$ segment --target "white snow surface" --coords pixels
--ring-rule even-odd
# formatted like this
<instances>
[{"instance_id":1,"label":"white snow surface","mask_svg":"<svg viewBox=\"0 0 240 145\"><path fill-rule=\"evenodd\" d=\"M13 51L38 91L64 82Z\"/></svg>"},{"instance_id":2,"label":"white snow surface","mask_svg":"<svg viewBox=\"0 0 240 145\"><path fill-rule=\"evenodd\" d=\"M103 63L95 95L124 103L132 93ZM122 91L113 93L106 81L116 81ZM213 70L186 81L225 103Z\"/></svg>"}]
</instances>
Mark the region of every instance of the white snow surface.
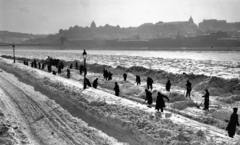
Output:
<instances>
[{"instance_id":1,"label":"white snow surface","mask_svg":"<svg viewBox=\"0 0 240 145\"><path fill-rule=\"evenodd\" d=\"M66 79L62 77L53 75L37 69L33 69L27 66L20 64L12 64L12 61L0 58L1 62L9 65L17 70L22 73L26 73L30 77L35 79L44 81L47 80L53 84L59 84L55 89L59 89L62 85L64 89L69 91L73 93L79 93L81 99L82 95L89 105L96 103L102 103L103 107L105 105L111 109L115 108L116 106L116 110L109 110L109 112L102 112L98 109L93 110L101 113L101 117L106 118L110 118L116 121L115 123L123 122L127 126L126 130L132 130L137 137L143 141L150 141L157 143L157 141L154 137L156 134L158 131L158 135L162 136L167 133L173 142L176 137L186 138L186 140L190 139L193 144L193 139L197 140L200 144L208 142L213 139L219 143L223 141L229 144L239 141L239 136L237 135L235 139L228 138L226 132L213 126L204 124L187 118L183 116L167 111L162 116L161 113L156 113L154 109L146 107L147 106L124 98L117 97L108 93L98 90L91 88L85 89L87 90L82 90L82 83L75 80L70 79ZM198 134L199 130L203 131L204 137L200 137L196 134ZM137 128L132 128L138 123L142 124ZM71 95L72 99L78 99L76 95ZM107 109L100 106L98 107L102 109ZM139 119L136 119L136 114ZM156 131L156 126L157 128L157 132ZM132 118L132 120L128 119Z\"/></svg>"},{"instance_id":2,"label":"white snow surface","mask_svg":"<svg viewBox=\"0 0 240 145\"><path fill-rule=\"evenodd\" d=\"M0 130L4 129L3 124L8 125L8 130L4 132L4 134L0 136L0 144L3 145L20 145L24 144L29 145L40 145L38 144L54 145L58 144L59 145L80 144L91 145L97 144L98 145L108 145L124 145L127 143L121 143L112 137L107 135L101 131L87 125L87 123L81 120L70 115L69 113L56 103L44 95L40 93L35 91L33 87L20 82L15 76L6 72L1 70L0 76L5 78L13 84L13 86L17 86L19 90L15 90L9 86L5 83L4 88L0 88L0 112L5 115L0 115ZM39 77L50 77L46 73L39 71ZM6 95L5 91L10 91ZM62 80L59 76L59 81L63 81ZM36 71L31 69L28 71ZM6 60L5 62L11 63ZM22 69L23 67L19 67Z\"/></svg>"}]
</instances>

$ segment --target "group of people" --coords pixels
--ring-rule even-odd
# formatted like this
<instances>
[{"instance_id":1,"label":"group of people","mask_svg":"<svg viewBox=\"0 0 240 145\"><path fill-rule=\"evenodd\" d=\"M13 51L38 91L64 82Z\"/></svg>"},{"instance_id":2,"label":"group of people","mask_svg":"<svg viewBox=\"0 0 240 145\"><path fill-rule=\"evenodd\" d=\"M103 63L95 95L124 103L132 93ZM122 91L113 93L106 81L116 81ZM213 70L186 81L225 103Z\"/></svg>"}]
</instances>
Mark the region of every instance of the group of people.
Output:
<instances>
[{"instance_id":1,"label":"group of people","mask_svg":"<svg viewBox=\"0 0 240 145\"><path fill-rule=\"evenodd\" d=\"M103 71L103 75L104 79L110 81L108 80L112 80L112 76L113 74L109 71L104 68Z\"/></svg>"},{"instance_id":2,"label":"group of people","mask_svg":"<svg viewBox=\"0 0 240 145\"><path fill-rule=\"evenodd\" d=\"M236 130L236 126L239 126L238 117L238 113L237 115L238 108L233 108L233 112L230 118L230 120L228 124L226 129L228 132L229 137L233 137L235 134ZM143 102L147 101L148 106L150 109L153 102L152 96L152 92L149 90L152 90L153 86L152 86L154 82L152 78L148 77L147 78L147 88L145 89L146 97L145 101ZM159 112L160 109L162 113L165 106L165 102L164 98L170 101L169 98L160 92L158 92L157 95L156 104L155 109ZM209 97L210 95L208 89L205 89L205 95L201 96L204 98L204 109L202 110L209 110ZM188 80L187 79L186 86L186 98L191 98L192 85L190 81ZM103 72L103 76L105 80L111 80L113 74L109 71L108 71L104 68ZM117 82L115 82L115 85L113 89L115 91L115 95L119 97L120 90L119 86ZM166 91L170 92L171 88L171 82L169 78L168 79L165 86L166 90ZM63 63L61 61L60 63L57 67L58 69L58 73L61 73L61 69L65 68L64 67ZM98 78L96 78L93 82L92 84L93 88L97 89L98 83ZM84 69L84 66L80 65L79 70L81 75L84 70L85 72L83 73L87 73L87 69ZM136 75L136 81L137 85L141 85L141 80L140 76ZM31 63L31 67L37 68L37 63L34 59ZM91 85L90 81L86 78L84 79L85 83L90 87L92 86ZM40 62L38 62L38 65L39 69L44 69L45 63L42 63L42 68ZM124 81L128 80L127 79L127 73L124 73L123 76ZM67 78L70 78L70 69L67 69ZM51 64L48 64L48 71L51 72ZM28 65L28 61L23 60L24 65ZM76 69L78 69L78 65L76 61ZM54 72L53 70L53 75L55 71L55 75L56 74L55 70Z\"/></svg>"}]
</instances>

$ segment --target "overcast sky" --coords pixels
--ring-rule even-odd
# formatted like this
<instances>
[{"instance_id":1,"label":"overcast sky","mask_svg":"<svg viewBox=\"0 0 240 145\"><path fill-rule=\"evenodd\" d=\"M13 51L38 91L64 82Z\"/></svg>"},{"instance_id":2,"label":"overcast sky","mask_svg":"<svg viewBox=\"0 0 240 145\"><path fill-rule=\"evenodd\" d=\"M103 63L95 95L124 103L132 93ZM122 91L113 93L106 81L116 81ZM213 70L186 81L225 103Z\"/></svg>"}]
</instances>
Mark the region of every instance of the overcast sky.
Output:
<instances>
[{"instance_id":1,"label":"overcast sky","mask_svg":"<svg viewBox=\"0 0 240 145\"><path fill-rule=\"evenodd\" d=\"M240 22L240 0L0 0L0 30L4 30L37 34L42 34L57 33L59 29L67 29L71 26L90 26L91 22L94 20L97 26L108 24L113 25L120 25L120 27L138 26L144 23L155 23L159 21L169 22L172 21L187 21L191 15L195 23L199 23L204 19L223 19L229 22Z\"/></svg>"}]
</instances>

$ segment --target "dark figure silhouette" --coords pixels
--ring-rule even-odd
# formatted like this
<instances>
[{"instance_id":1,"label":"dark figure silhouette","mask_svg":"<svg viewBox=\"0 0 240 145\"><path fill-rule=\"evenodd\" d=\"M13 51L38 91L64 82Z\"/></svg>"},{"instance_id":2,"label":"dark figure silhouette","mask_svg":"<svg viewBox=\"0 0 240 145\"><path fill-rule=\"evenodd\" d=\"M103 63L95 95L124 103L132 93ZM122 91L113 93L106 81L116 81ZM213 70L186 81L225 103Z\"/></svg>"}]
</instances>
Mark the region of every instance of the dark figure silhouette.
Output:
<instances>
[{"instance_id":1,"label":"dark figure silhouette","mask_svg":"<svg viewBox=\"0 0 240 145\"><path fill-rule=\"evenodd\" d=\"M82 65L80 65L79 70L81 76L84 70L84 66Z\"/></svg>"},{"instance_id":2,"label":"dark figure silhouette","mask_svg":"<svg viewBox=\"0 0 240 145\"><path fill-rule=\"evenodd\" d=\"M115 82L115 88L114 86L115 95L118 96L119 96L119 94L120 90L117 82Z\"/></svg>"},{"instance_id":3,"label":"dark figure silhouette","mask_svg":"<svg viewBox=\"0 0 240 145\"><path fill-rule=\"evenodd\" d=\"M170 92L171 87L171 83L169 79L168 80L166 84L166 91L169 91Z\"/></svg>"},{"instance_id":4,"label":"dark figure silhouette","mask_svg":"<svg viewBox=\"0 0 240 145\"><path fill-rule=\"evenodd\" d=\"M110 72L108 72L108 81L111 80L112 80L112 75L114 75Z\"/></svg>"},{"instance_id":5,"label":"dark figure silhouette","mask_svg":"<svg viewBox=\"0 0 240 145\"><path fill-rule=\"evenodd\" d=\"M209 110L209 95L210 95L207 89L204 91L206 92L204 96L201 97L205 98L204 103L204 109L202 110Z\"/></svg>"},{"instance_id":6,"label":"dark figure silhouette","mask_svg":"<svg viewBox=\"0 0 240 145\"><path fill-rule=\"evenodd\" d=\"M93 82L93 88L95 88L96 89L98 85L98 78L96 78Z\"/></svg>"},{"instance_id":7,"label":"dark figure silhouette","mask_svg":"<svg viewBox=\"0 0 240 145\"><path fill-rule=\"evenodd\" d=\"M42 71L45 67L45 63L43 63L42 66Z\"/></svg>"},{"instance_id":8,"label":"dark figure silhouette","mask_svg":"<svg viewBox=\"0 0 240 145\"><path fill-rule=\"evenodd\" d=\"M146 98L145 101L147 101L148 105L148 107L152 107L150 106L152 103L152 93L146 89L145 90L146 94Z\"/></svg>"},{"instance_id":9,"label":"dark figure silhouette","mask_svg":"<svg viewBox=\"0 0 240 145\"><path fill-rule=\"evenodd\" d=\"M125 72L123 75L123 76L125 82L127 78L127 74Z\"/></svg>"},{"instance_id":10,"label":"dark figure silhouette","mask_svg":"<svg viewBox=\"0 0 240 145\"><path fill-rule=\"evenodd\" d=\"M39 61L38 64L39 69L41 69L41 63Z\"/></svg>"},{"instance_id":11,"label":"dark figure silhouette","mask_svg":"<svg viewBox=\"0 0 240 145\"><path fill-rule=\"evenodd\" d=\"M55 71L51 72L54 74L52 75L56 75L56 72Z\"/></svg>"},{"instance_id":12,"label":"dark figure silhouette","mask_svg":"<svg viewBox=\"0 0 240 145\"><path fill-rule=\"evenodd\" d=\"M28 67L28 61L25 62Z\"/></svg>"},{"instance_id":13,"label":"dark figure silhouette","mask_svg":"<svg viewBox=\"0 0 240 145\"><path fill-rule=\"evenodd\" d=\"M104 79L107 80L108 78L108 72L104 67L103 73Z\"/></svg>"},{"instance_id":14,"label":"dark figure silhouette","mask_svg":"<svg viewBox=\"0 0 240 145\"><path fill-rule=\"evenodd\" d=\"M229 121L228 125L226 129L228 132L229 137L232 137L232 139L235 134L236 130L236 126L239 126L238 115L237 113L238 109L239 108L233 108L233 113L230 118L230 123Z\"/></svg>"},{"instance_id":15,"label":"dark figure silhouette","mask_svg":"<svg viewBox=\"0 0 240 145\"><path fill-rule=\"evenodd\" d=\"M190 80L187 80L186 89L186 97L190 96L188 97L190 98L192 88L192 84L188 81Z\"/></svg>"},{"instance_id":16,"label":"dark figure silhouette","mask_svg":"<svg viewBox=\"0 0 240 145\"><path fill-rule=\"evenodd\" d=\"M136 82L138 86L139 84L140 86L141 82L140 76L136 75Z\"/></svg>"},{"instance_id":17,"label":"dark figure silhouette","mask_svg":"<svg viewBox=\"0 0 240 145\"><path fill-rule=\"evenodd\" d=\"M58 69L58 74L62 73L61 72L61 66L59 64Z\"/></svg>"},{"instance_id":18,"label":"dark figure silhouette","mask_svg":"<svg viewBox=\"0 0 240 145\"><path fill-rule=\"evenodd\" d=\"M33 67L33 62L31 62L31 67Z\"/></svg>"},{"instance_id":19,"label":"dark figure silhouette","mask_svg":"<svg viewBox=\"0 0 240 145\"><path fill-rule=\"evenodd\" d=\"M26 65L25 59L23 62L24 65Z\"/></svg>"},{"instance_id":20,"label":"dark figure silhouette","mask_svg":"<svg viewBox=\"0 0 240 145\"><path fill-rule=\"evenodd\" d=\"M63 69L64 67L64 66L63 62L60 62L60 68Z\"/></svg>"},{"instance_id":21,"label":"dark figure silhouette","mask_svg":"<svg viewBox=\"0 0 240 145\"><path fill-rule=\"evenodd\" d=\"M70 78L70 69L67 69L67 78Z\"/></svg>"},{"instance_id":22,"label":"dark figure silhouette","mask_svg":"<svg viewBox=\"0 0 240 145\"><path fill-rule=\"evenodd\" d=\"M72 65L71 63L69 68L72 69Z\"/></svg>"},{"instance_id":23,"label":"dark figure silhouette","mask_svg":"<svg viewBox=\"0 0 240 145\"><path fill-rule=\"evenodd\" d=\"M76 60L75 68L78 69L78 62Z\"/></svg>"},{"instance_id":24,"label":"dark figure silhouette","mask_svg":"<svg viewBox=\"0 0 240 145\"><path fill-rule=\"evenodd\" d=\"M163 108L165 108L165 102L163 98L166 98L169 102L169 98L168 97L164 95L159 92L158 93L158 94L156 102L156 108L154 109L158 110L158 113L160 108L162 113L163 112Z\"/></svg>"},{"instance_id":25,"label":"dark figure silhouette","mask_svg":"<svg viewBox=\"0 0 240 145\"><path fill-rule=\"evenodd\" d=\"M35 59L33 62L34 66L34 68L37 68L37 63Z\"/></svg>"},{"instance_id":26,"label":"dark figure silhouette","mask_svg":"<svg viewBox=\"0 0 240 145\"><path fill-rule=\"evenodd\" d=\"M90 83L89 79L85 78L85 82L87 86L91 87L91 83Z\"/></svg>"},{"instance_id":27,"label":"dark figure silhouette","mask_svg":"<svg viewBox=\"0 0 240 145\"><path fill-rule=\"evenodd\" d=\"M48 64L48 72L51 72L51 66L52 65Z\"/></svg>"},{"instance_id":28,"label":"dark figure silhouette","mask_svg":"<svg viewBox=\"0 0 240 145\"><path fill-rule=\"evenodd\" d=\"M150 87L152 91L152 86L153 82L152 78L148 77L147 80L147 89L150 89Z\"/></svg>"}]
</instances>

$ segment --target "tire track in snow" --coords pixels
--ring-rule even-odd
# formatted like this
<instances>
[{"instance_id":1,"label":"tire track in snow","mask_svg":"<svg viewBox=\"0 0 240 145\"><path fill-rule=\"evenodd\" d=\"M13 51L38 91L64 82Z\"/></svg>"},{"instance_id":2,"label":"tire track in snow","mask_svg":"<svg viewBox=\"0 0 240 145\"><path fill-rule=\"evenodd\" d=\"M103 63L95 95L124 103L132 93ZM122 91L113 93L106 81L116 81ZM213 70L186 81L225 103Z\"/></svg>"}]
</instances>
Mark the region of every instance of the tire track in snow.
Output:
<instances>
[{"instance_id":1,"label":"tire track in snow","mask_svg":"<svg viewBox=\"0 0 240 145\"><path fill-rule=\"evenodd\" d=\"M57 129L54 126L51 122L49 121L51 120L50 115L49 115L34 101L25 93L16 86L1 76L0 75L1 82L0 80L0 85L6 94L17 104L19 108L26 118L27 121L31 128L34 128L34 124L41 120L44 120L45 126L48 126L51 130L51 132L57 133L59 137L60 138L64 140L68 144L73 144L73 143L66 135L65 131L61 130L61 132ZM43 136L39 136L39 134L34 131L35 129L32 130L36 137L37 135L39 142L40 140L40 144L46 144L46 143L42 137ZM34 113L30 115L26 113L30 113L28 112L32 113ZM26 106L29 110L24 109ZM36 119L32 121L32 117ZM40 131L41 133L41 130L37 130ZM48 119L48 121L45 121ZM27 103L22 103L25 102ZM48 118L45 119L43 118ZM17 93L17 97L16 95Z\"/></svg>"}]
</instances>

